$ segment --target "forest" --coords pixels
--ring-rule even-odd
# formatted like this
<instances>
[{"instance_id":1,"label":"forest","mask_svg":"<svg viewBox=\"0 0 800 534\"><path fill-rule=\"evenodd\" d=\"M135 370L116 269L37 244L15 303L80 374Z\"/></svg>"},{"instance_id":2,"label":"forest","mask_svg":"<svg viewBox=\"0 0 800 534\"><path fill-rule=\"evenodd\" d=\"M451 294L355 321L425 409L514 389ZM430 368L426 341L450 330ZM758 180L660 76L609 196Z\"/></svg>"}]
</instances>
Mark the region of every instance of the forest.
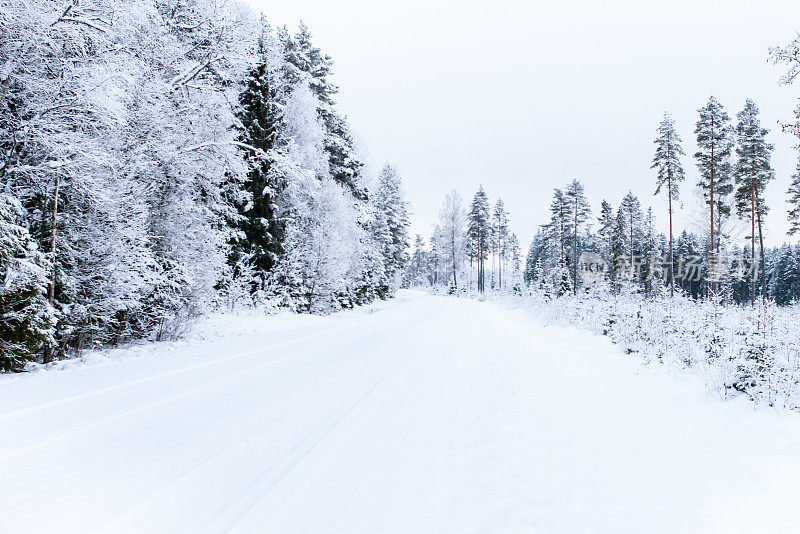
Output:
<instances>
[{"instance_id":1,"label":"forest","mask_svg":"<svg viewBox=\"0 0 800 534\"><path fill-rule=\"evenodd\" d=\"M21 370L28 361L50 362L92 348L143 338L158 340L179 336L187 319L213 310L245 306L284 307L303 312L328 312L391 296L406 256L408 213L397 170L388 164L377 173L364 166L363 149L336 103L337 86L331 81L334 60L314 45L309 29L302 22L296 32L274 27L239 2L212 0L81 1L1 0L0 13L0 371Z\"/></svg>"},{"instance_id":2,"label":"forest","mask_svg":"<svg viewBox=\"0 0 800 534\"><path fill-rule=\"evenodd\" d=\"M650 193L662 203L669 232L658 232L654 213L630 190L616 207L602 198L599 213L593 214L583 184L576 179L554 190L547 220L536 232L524 260L501 198L493 206L482 186L467 206L455 189L447 195L428 243L418 234L402 279L405 287L429 287L441 292L512 302L529 307L546 323L575 326L609 337L628 354L638 354L647 362L659 362L700 373L710 390L723 397L744 393L757 402L800 409L800 351L797 316L800 299L800 244L764 245L764 217L769 209L763 193L776 174L770 161L774 147L768 140L769 130L762 125L756 103L748 98L733 119L713 95L699 108L694 130L698 151L692 155L700 176L694 193L700 199L698 219L705 222L703 231L673 230L681 221L672 221L679 201L679 186L686 180L684 142L670 114L666 112L655 130ZM770 49L770 60L789 67L779 83L792 84L800 71L800 36L787 45ZM800 162L786 196L789 238L800 232ZM800 104L793 120L781 125L783 131L800 137Z\"/></svg>"},{"instance_id":3,"label":"forest","mask_svg":"<svg viewBox=\"0 0 800 534\"><path fill-rule=\"evenodd\" d=\"M366 149L337 104L332 59L315 45L308 26L273 28L267 20L235 0L178 0L50 2L1 0L0 5L0 226L0 371L20 371L30 362L48 363L93 348L112 346L138 339L159 340L181 337L191 319L216 310L257 309L326 313L391 297L398 287L427 288L471 296L493 293L585 306L592 302L661 302L652 309L712 306L712 331L725 331L726 320L746 314L757 333L766 335L769 314L790 317L800 296L800 245L764 246L764 216L770 211L763 193L776 176L770 160L774 149L756 103L748 98L736 113L729 113L713 95L699 109L693 132L681 132L668 112L656 127L649 190L668 222L668 233L657 231L656 212L631 191L615 205L605 198L595 214L582 184L577 178L556 190L525 257L502 198L492 201L482 186L467 205L456 189L446 196L430 239L409 237L410 212L397 167L387 164L377 172L366 164ZM689 161L682 140L691 134L696 140L698 219L706 222L691 230L674 218ZM770 60L787 68L779 83L791 85L800 71L800 39L770 50ZM790 236L800 231L800 163L787 195ZM640 312L623 313L614 305L605 313L607 335L629 323L643 331ZM793 364L764 363L762 356L752 359L765 377L777 366L794 373ZM712 340L697 342L710 355L736 343ZM780 125L787 134L800 135L800 105L793 120ZM727 387L753 391L732 378Z\"/></svg>"}]
</instances>

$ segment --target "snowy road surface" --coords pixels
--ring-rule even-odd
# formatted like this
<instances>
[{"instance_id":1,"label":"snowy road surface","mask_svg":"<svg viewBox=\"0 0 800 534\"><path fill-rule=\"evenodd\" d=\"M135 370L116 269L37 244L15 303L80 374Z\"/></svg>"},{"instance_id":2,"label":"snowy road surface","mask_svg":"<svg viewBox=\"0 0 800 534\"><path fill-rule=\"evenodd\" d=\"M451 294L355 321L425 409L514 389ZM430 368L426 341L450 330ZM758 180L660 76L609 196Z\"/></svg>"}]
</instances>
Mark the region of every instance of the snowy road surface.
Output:
<instances>
[{"instance_id":1,"label":"snowy road surface","mask_svg":"<svg viewBox=\"0 0 800 534\"><path fill-rule=\"evenodd\" d=\"M205 343L162 354L22 376L0 377L0 532L266 532L270 533L503 532L797 532L800 518L800 429L797 415L758 410L742 400L724 402L708 397L701 385L623 355L602 338L537 324L526 312L484 303L407 292L373 313L348 312L285 331Z\"/></svg>"}]
</instances>

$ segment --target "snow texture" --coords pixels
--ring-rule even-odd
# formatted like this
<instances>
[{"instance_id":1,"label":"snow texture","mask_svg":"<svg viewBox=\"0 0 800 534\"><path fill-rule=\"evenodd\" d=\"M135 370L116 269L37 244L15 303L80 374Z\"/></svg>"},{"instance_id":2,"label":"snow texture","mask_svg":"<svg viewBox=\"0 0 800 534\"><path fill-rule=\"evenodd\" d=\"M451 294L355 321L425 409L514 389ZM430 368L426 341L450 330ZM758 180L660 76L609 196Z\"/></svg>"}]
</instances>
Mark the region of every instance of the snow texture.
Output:
<instances>
[{"instance_id":1,"label":"snow texture","mask_svg":"<svg viewBox=\"0 0 800 534\"><path fill-rule=\"evenodd\" d=\"M225 333L224 319L211 319L204 340L195 335L182 344L145 344L140 357L116 358L114 351L103 354L111 361L69 369L0 377L0 532L455 532L796 532L800 491L800 425L794 412L757 409L741 397L723 403L708 397L700 380L688 375L672 376L667 367L643 367L639 359L622 353L608 338L539 323L527 311L475 300L430 296L406 290L396 301L324 317L271 316L245 319Z\"/></svg>"}]
</instances>

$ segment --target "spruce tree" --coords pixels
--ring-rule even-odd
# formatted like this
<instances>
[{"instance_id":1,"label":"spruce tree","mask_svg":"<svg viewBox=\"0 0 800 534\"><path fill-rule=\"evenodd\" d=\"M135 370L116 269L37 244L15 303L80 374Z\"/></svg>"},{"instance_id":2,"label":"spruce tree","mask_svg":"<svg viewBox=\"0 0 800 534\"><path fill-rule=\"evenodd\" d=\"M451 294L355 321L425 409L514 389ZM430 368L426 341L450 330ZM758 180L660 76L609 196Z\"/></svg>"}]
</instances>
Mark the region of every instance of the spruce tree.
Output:
<instances>
[{"instance_id":1,"label":"spruce tree","mask_svg":"<svg viewBox=\"0 0 800 534\"><path fill-rule=\"evenodd\" d=\"M290 37L285 27L278 32L278 37L284 48L285 66L284 75L292 86L305 74L309 77L311 89L320 102L318 111L324 125L326 134L324 142L325 150L328 156L330 173L334 180L346 188L358 200L367 201L367 192L361 183L361 175L363 164L356 153L355 144L346 118L338 111L334 97L340 89L330 79L334 60L313 44L311 34L307 26L301 20L298 32Z\"/></svg>"},{"instance_id":2,"label":"spruce tree","mask_svg":"<svg viewBox=\"0 0 800 534\"><path fill-rule=\"evenodd\" d=\"M657 170L657 183L655 194L659 194L662 188L666 189L669 221L669 261L668 274L671 297L674 293L674 275L673 270L674 266L673 245L673 203L678 201L680 183L684 181L685 175L680 159L684 152L681 144L682 140L675 129L675 124L670 114L665 112L663 119L658 128L658 136L655 140L656 150L651 167Z\"/></svg>"},{"instance_id":3,"label":"spruce tree","mask_svg":"<svg viewBox=\"0 0 800 534\"><path fill-rule=\"evenodd\" d=\"M644 283L645 289L648 293L653 287L653 279L661 278L662 274L659 269L658 264L661 253L658 236L655 230L655 222L652 208L648 207L644 221L644 229L642 233L641 254L641 268L640 273Z\"/></svg>"},{"instance_id":4,"label":"spruce tree","mask_svg":"<svg viewBox=\"0 0 800 534\"><path fill-rule=\"evenodd\" d=\"M383 244L385 270L390 280L394 280L396 274L400 272L407 260L406 250L409 245L408 227L409 225L408 208L402 192L400 175L393 166L386 164L379 174L377 188L374 194L373 203L387 227L389 241Z\"/></svg>"},{"instance_id":5,"label":"spruce tree","mask_svg":"<svg viewBox=\"0 0 800 534\"><path fill-rule=\"evenodd\" d=\"M771 156L774 146L765 140L768 130L762 127L758 116L759 110L751 99L747 99L743 110L737 114L738 123L735 130L737 143L736 148L737 160L734 169L734 176L737 187L735 193L735 206L738 217L749 219L751 228L750 239L751 262L755 265L755 234L757 229L759 235L760 259L761 268L763 269L763 243L762 222L768 210L763 195L767 183L775 177L771 164ZM751 280L752 286L751 298L755 300L755 284ZM762 284L762 297L766 299L766 286Z\"/></svg>"},{"instance_id":6,"label":"spruce tree","mask_svg":"<svg viewBox=\"0 0 800 534\"><path fill-rule=\"evenodd\" d=\"M27 362L35 360L37 354L53 343L54 325L55 316L46 296L49 279L49 263L39 251L24 224L25 212L17 199L7 193L0 193L0 372L22 370Z\"/></svg>"},{"instance_id":7,"label":"spruce tree","mask_svg":"<svg viewBox=\"0 0 800 534\"><path fill-rule=\"evenodd\" d=\"M280 80L269 56L268 27L259 40L259 63L249 72L244 89L240 95L238 118L241 124L240 141L258 150L244 149L244 156L249 165L249 172L242 188L246 194L235 201L238 216L233 225L239 231L232 240L229 263L235 268L243 261L248 261L255 271L257 281L255 289L262 288L267 275L272 269L278 257L283 251L282 245L286 226L277 214L277 200L284 187L276 172L272 172L274 160L272 151L276 146L282 121L280 100L281 96Z\"/></svg>"},{"instance_id":8,"label":"spruce tree","mask_svg":"<svg viewBox=\"0 0 800 534\"><path fill-rule=\"evenodd\" d=\"M698 110L699 118L696 124L695 132L699 150L695 154L700 175L699 186L706 203L709 207L710 235L710 245L709 250L712 254L720 250L721 224L724 218L730 215L730 207L726 198L733 190L731 179L731 166L729 161L732 147L730 119L720 103L712 96L704 107Z\"/></svg>"}]
</instances>

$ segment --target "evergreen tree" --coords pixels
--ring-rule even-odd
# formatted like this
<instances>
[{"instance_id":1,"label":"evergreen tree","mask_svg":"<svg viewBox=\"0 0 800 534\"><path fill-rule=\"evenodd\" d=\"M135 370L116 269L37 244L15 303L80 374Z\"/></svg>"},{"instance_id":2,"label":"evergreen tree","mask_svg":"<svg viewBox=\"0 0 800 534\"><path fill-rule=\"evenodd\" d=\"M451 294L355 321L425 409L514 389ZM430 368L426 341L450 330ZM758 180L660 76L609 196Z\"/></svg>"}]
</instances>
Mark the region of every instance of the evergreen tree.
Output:
<instances>
[{"instance_id":1,"label":"evergreen tree","mask_svg":"<svg viewBox=\"0 0 800 534\"><path fill-rule=\"evenodd\" d=\"M407 264L404 285L407 287L414 287L426 283L428 271L428 261L429 263L428 253L425 248L425 240L421 235L416 234L413 247L414 251L411 256Z\"/></svg>"},{"instance_id":2,"label":"evergreen tree","mask_svg":"<svg viewBox=\"0 0 800 534\"><path fill-rule=\"evenodd\" d=\"M473 252L475 261L477 262L477 287L480 292L485 291L485 261L488 257L488 252L489 238L491 230L490 211L488 198L482 186L481 186L473 198L468 216L468 225L467 234L470 244L470 248Z\"/></svg>"},{"instance_id":3,"label":"evergreen tree","mask_svg":"<svg viewBox=\"0 0 800 534\"><path fill-rule=\"evenodd\" d=\"M763 244L762 221L768 210L763 195L767 183L775 177L771 164L771 156L774 146L766 141L767 129L762 128L758 116L759 110L751 99L747 99L743 110L737 114L738 122L735 130L737 143L736 148L737 161L733 170L737 187L735 193L736 211L739 218L749 218L751 225L750 239L751 263L755 265L755 234L757 229L759 236L759 244L761 252L760 262L763 269ZM755 300L755 284L752 284L752 299ZM766 299L766 287L762 285L762 296Z\"/></svg>"},{"instance_id":4,"label":"evergreen tree","mask_svg":"<svg viewBox=\"0 0 800 534\"><path fill-rule=\"evenodd\" d=\"M783 47L770 47L770 56L774 64L782 63L788 65L788 69L778 82L782 85L793 84L800 72L800 38L800 34ZM799 160L795 172L792 176L791 184L788 191L790 208L788 212L788 218L790 225L789 235L795 235L800 229L800 162ZM794 109L795 122L791 123L782 123L782 129L800 138L800 102Z\"/></svg>"},{"instance_id":5,"label":"evergreen tree","mask_svg":"<svg viewBox=\"0 0 800 534\"><path fill-rule=\"evenodd\" d=\"M407 249L409 245L408 227L409 225L408 208L402 192L400 175L396 169L387 163L381 171L378 178L378 185L372 201L375 207L385 222L390 240L381 247L384 251L384 257L385 271L391 280L395 279L396 274L400 273L407 260Z\"/></svg>"},{"instance_id":6,"label":"evergreen tree","mask_svg":"<svg viewBox=\"0 0 800 534\"><path fill-rule=\"evenodd\" d=\"M363 201L367 200L367 192L361 183L361 175L363 164L357 156L352 136L345 117L336 109L334 97L340 89L329 78L332 72L333 60L312 43L312 36L307 26L301 20L298 32L291 38L285 28L278 32L278 37L283 46L286 64L284 75L293 86L305 73L310 79L310 86L318 100L318 112L325 128L324 147L328 157L330 175L357 199Z\"/></svg>"},{"instance_id":7,"label":"evergreen tree","mask_svg":"<svg viewBox=\"0 0 800 534\"><path fill-rule=\"evenodd\" d=\"M657 184L655 192L656 196L665 187L667 198L669 222L669 255L668 278L670 285L670 294L674 294L674 267L673 244L673 203L678 201L680 183L684 181L685 175L680 159L684 152L681 144L682 140L675 129L675 123L669 113L665 113L663 119L658 128L658 136L655 140L656 150L651 167L657 169Z\"/></svg>"},{"instance_id":8,"label":"evergreen tree","mask_svg":"<svg viewBox=\"0 0 800 534\"><path fill-rule=\"evenodd\" d=\"M578 267L578 236L580 229L589 219L591 215L591 210L584 193L584 188L581 183L574 179L568 185L565 190L564 196L569 208L569 212L570 224L572 232L572 245L573 249L572 259L573 273L572 271L573 285L573 292L577 293Z\"/></svg>"},{"instance_id":9,"label":"evergreen tree","mask_svg":"<svg viewBox=\"0 0 800 534\"><path fill-rule=\"evenodd\" d=\"M641 253L641 265L639 277L643 280L646 292L653 290L653 281L663 277L662 268L660 264L661 256L661 248L659 242L659 237L655 230L655 223L652 208L648 208L644 221L644 229L642 234Z\"/></svg>"},{"instance_id":10,"label":"evergreen tree","mask_svg":"<svg viewBox=\"0 0 800 534\"><path fill-rule=\"evenodd\" d=\"M571 206L568 199L562 190L555 188L550 207L550 221L544 226L550 245L558 248L558 267L564 270L567 266L567 261L566 252L572 232L571 226L572 220L571 213Z\"/></svg>"},{"instance_id":11,"label":"evergreen tree","mask_svg":"<svg viewBox=\"0 0 800 534\"><path fill-rule=\"evenodd\" d=\"M614 256L615 264L629 261L629 277L634 278L637 273L637 264L636 255L641 253L642 229L644 218L639 200L630 190L622 201L618 210L615 232L615 252Z\"/></svg>"},{"instance_id":12,"label":"evergreen tree","mask_svg":"<svg viewBox=\"0 0 800 534\"><path fill-rule=\"evenodd\" d=\"M35 243L24 226L25 213L17 198L0 192L0 372L21 370L27 361L33 361L38 353L53 342L54 313L46 298L46 292L49 284L48 265L44 255L38 251Z\"/></svg>"},{"instance_id":13,"label":"evergreen tree","mask_svg":"<svg viewBox=\"0 0 800 534\"><path fill-rule=\"evenodd\" d=\"M535 235L529 248L526 258L525 269L523 273L523 280L529 285L535 282L540 282L545 276L546 264L553 255L549 253L549 240L545 229L540 229Z\"/></svg>"},{"instance_id":14,"label":"evergreen tree","mask_svg":"<svg viewBox=\"0 0 800 534\"><path fill-rule=\"evenodd\" d=\"M597 234L601 244L599 252L604 259L611 262L611 255L613 231L616 221L612 206L606 200L602 200L600 215L598 218L599 228Z\"/></svg>"},{"instance_id":15,"label":"evergreen tree","mask_svg":"<svg viewBox=\"0 0 800 534\"><path fill-rule=\"evenodd\" d=\"M704 284L704 264L698 263L703 259L701 243L697 236L684 230L678 238L676 247L678 258L678 263L679 268L676 276L681 282L682 289L687 292L694 298L699 298Z\"/></svg>"},{"instance_id":16,"label":"evergreen tree","mask_svg":"<svg viewBox=\"0 0 800 534\"><path fill-rule=\"evenodd\" d=\"M517 236L515 233L511 233L508 243L509 254L512 267L513 276L512 287L515 291L518 291L518 285L520 280L521 268L521 251L519 241Z\"/></svg>"},{"instance_id":17,"label":"evergreen tree","mask_svg":"<svg viewBox=\"0 0 800 534\"><path fill-rule=\"evenodd\" d=\"M699 118L695 130L699 150L695 154L700 175L699 187L709 208L710 226L709 230L710 240L709 252L713 253L718 252L720 248L722 220L730 214L730 206L726 197L732 193L730 156L732 147L730 119L720 103L712 95L706 105L699 109Z\"/></svg>"},{"instance_id":18,"label":"evergreen tree","mask_svg":"<svg viewBox=\"0 0 800 534\"><path fill-rule=\"evenodd\" d=\"M509 223L508 214L505 209L502 199L498 199L495 205L492 215L492 232L494 249L498 264L498 287L502 290L503 282L503 262L506 257L508 244L509 232Z\"/></svg>"},{"instance_id":19,"label":"evergreen tree","mask_svg":"<svg viewBox=\"0 0 800 534\"><path fill-rule=\"evenodd\" d=\"M280 100L283 92L273 53L274 44L271 40L271 31L262 19L262 32L258 44L259 62L249 73L239 100L240 106L238 116L241 126L240 140L249 147L244 150L244 156L249 165L247 178L242 185L243 195L235 201L238 214L233 226L240 231L232 239L229 263L235 268L246 260L255 270L257 285L252 289L263 288L266 277L283 251L282 246L285 230L285 221L277 216L277 203L284 186L277 173L272 172L274 157L271 152L276 148L282 121Z\"/></svg>"},{"instance_id":20,"label":"evergreen tree","mask_svg":"<svg viewBox=\"0 0 800 534\"><path fill-rule=\"evenodd\" d=\"M789 198L788 202L790 206L787 215L788 220L790 224L789 235L794 235L800 231L800 161L799 159L795 172L791 178L791 184L787 192L789 194Z\"/></svg>"}]
</instances>

